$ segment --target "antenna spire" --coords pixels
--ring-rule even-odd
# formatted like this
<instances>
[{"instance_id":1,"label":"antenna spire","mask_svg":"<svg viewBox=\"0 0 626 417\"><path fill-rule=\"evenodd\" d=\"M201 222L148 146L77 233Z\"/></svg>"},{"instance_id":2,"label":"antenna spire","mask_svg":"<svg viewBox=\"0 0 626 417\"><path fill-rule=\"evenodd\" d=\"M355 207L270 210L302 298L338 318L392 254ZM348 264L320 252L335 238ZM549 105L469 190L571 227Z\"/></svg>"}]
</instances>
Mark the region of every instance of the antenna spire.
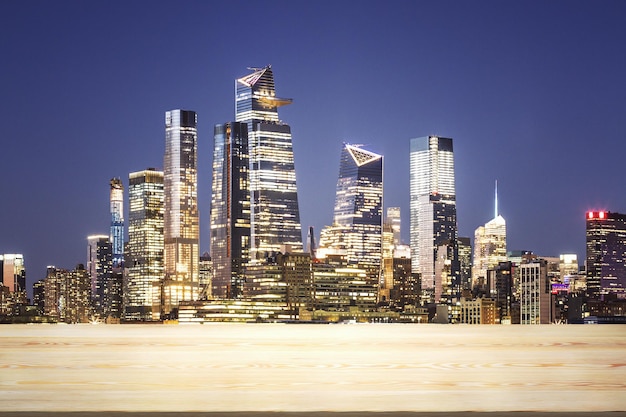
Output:
<instances>
[{"instance_id":1,"label":"antenna spire","mask_svg":"<svg viewBox=\"0 0 626 417\"><path fill-rule=\"evenodd\" d=\"M498 189L497 187L498 183L496 178L495 183L495 214L494 218L497 218L498 214Z\"/></svg>"}]
</instances>

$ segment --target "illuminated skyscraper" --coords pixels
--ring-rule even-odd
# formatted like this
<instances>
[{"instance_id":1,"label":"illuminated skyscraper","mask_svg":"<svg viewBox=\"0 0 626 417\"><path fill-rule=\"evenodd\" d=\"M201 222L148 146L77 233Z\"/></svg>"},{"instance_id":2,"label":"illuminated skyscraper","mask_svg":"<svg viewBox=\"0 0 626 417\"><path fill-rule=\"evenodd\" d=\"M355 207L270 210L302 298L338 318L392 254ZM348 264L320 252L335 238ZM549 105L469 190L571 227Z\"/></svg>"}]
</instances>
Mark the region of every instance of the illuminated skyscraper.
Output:
<instances>
[{"instance_id":1,"label":"illuminated skyscraper","mask_svg":"<svg viewBox=\"0 0 626 417\"><path fill-rule=\"evenodd\" d=\"M124 300L124 317L128 320L152 320L152 303L154 298L153 289L158 288L158 284L164 275L164 177L163 172L152 169L129 173L129 236L126 260L127 275L125 283Z\"/></svg>"},{"instance_id":2,"label":"illuminated skyscraper","mask_svg":"<svg viewBox=\"0 0 626 417\"><path fill-rule=\"evenodd\" d=\"M626 292L626 214L603 211L591 211L587 213L586 228L586 251L587 273L587 295L592 300L600 300L609 294L615 294L620 298L625 296Z\"/></svg>"},{"instance_id":3,"label":"illuminated skyscraper","mask_svg":"<svg viewBox=\"0 0 626 417\"><path fill-rule=\"evenodd\" d=\"M198 292L199 243L199 219L197 199L197 116L194 111L182 110L172 110L165 113L165 137L166 141L164 163L164 270L165 276L160 289L159 297L160 313L166 317L174 314L180 300L197 300Z\"/></svg>"},{"instance_id":4,"label":"illuminated skyscraper","mask_svg":"<svg viewBox=\"0 0 626 417\"><path fill-rule=\"evenodd\" d=\"M26 283L26 276L24 262L24 258L22 254L5 254L0 256L0 291L3 291L2 286L7 287L4 291L5 296L0 298L3 302L0 302L0 314L11 315L16 312L18 306L27 304Z\"/></svg>"},{"instance_id":5,"label":"illuminated skyscraper","mask_svg":"<svg viewBox=\"0 0 626 417\"><path fill-rule=\"evenodd\" d=\"M363 149L357 145L345 144L342 150L338 182L337 183L333 225L323 230L321 235L319 252L345 254L347 265L365 269L370 276L378 278L381 263L382 251L382 215L383 193L383 156Z\"/></svg>"},{"instance_id":6,"label":"illuminated skyscraper","mask_svg":"<svg viewBox=\"0 0 626 417\"><path fill-rule=\"evenodd\" d=\"M497 181L496 183L495 206L495 214L493 219L488 222L483 226L478 227L475 231L473 266L472 274L473 280L473 286L485 286L487 275L487 270L494 268L501 262L507 261L506 238L506 223L503 217L498 213L497 190Z\"/></svg>"},{"instance_id":7,"label":"illuminated skyscraper","mask_svg":"<svg viewBox=\"0 0 626 417\"><path fill-rule=\"evenodd\" d=\"M249 165L247 124L236 122L216 125L214 129L214 144L211 213L211 229L210 250L213 268L212 295L219 298L239 298L242 294L244 278L244 265L249 261L250 239L250 197L248 177Z\"/></svg>"},{"instance_id":8,"label":"illuminated skyscraper","mask_svg":"<svg viewBox=\"0 0 626 417\"><path fill-rule=\"evenodd\" d=\"M302 251L302 236L299 213L295 170L290 126L281 122L278 116L278 107L289 104L293 100L276 97L273 72L271 66L254 69L252 73L235 81L235 99L236 121L247 124L248 134L250 200L251 204L250 212L251 234L250 255L251 259L262 259L272 252L279 251L285 246L290 247L291 251L298 252Z\"/></svg>"},{"instance_id":9,"label":"illuminated skyscraper","mask_svg":"<svg viewBox=\"0 0 626 417\"><path fill-rule=\"evenodd\" d=\"M454 168L453 143L452 138L444 138L432 136L411 139L410 144L410 240L412 264L412 271L421 274L422 284L422 291L427 300L433 301L435 284L435 262L437 258L437 247L456 241L457 235L455 183Z\"/></svg>"},{"instance_id":10,"label":"illuminated skyscraper","mask_svg":"<svg viewBox=\"0 0 626 417\"><path fill-rule=\"evenodd\" d=\"M550 309L551 299L551 286L547 274L547 262L541 258L523 263L520 266L520 324L549 324L551 321L551 313Z\"/></svg>"},{"instance_id":11,"label":"illuminated skyscraper","mask_svg":"<svg viewBox=\"0 0 626 417\"><path fill-rule=\"evenodd\" d=\"M109 281L111 281L113 276L112 265L112 247L109 235L92 235L87 237L88 244L87 253L87 267L86 271L90 278L90 293L91 303L96 314L101 317L106 317L105 312L107 304L109 300L107 288Z\"/></svg>"},{"instance_id":12,"label":"illuminated skyscraper","mask_svg":"<svg viewBox=\"0 0 626 417\"><path fill-rule=\"evenodd\" d=\"M114 272L115 271L123 267L124 255L124 221L123 217L124 213L123 204L124 195L123 197L124 188L121 179L117 178L110 179L110 211L111 217L110 236L110 240L112 247L112 259Z\"/></svg>"}]
</instances>

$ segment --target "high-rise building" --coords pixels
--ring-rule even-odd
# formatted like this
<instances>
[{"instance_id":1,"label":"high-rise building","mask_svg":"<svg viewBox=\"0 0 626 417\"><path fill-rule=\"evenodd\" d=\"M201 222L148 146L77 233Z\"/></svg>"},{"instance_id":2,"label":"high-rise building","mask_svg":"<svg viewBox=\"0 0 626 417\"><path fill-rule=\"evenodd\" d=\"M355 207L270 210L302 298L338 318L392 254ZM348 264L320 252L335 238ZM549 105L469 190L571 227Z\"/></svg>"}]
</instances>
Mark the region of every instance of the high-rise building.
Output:
<instances>
[{"instance_id":1,"label":"high-rise building","mask_svg":"<svg viewBox=\"0 0 626 417\"><path fill-rule=\"evenodd\" d=\"M123 202L124 197L123 194L124 188L121 179L117 178L110 179L110 212L111 216L110 239L112 250L112 263L113 269L116 273L123 268L124 258L124 221L123 217L124 213Z\"/></svg>"},{"instance_id":2,"label":"high-rise building","mask_svg":"<svg viewBox=\"0 0 626 417\"><path fill-rule=\"evenodd\" d=\"M495 268L499 263L507 261L506 240L506 223L504 219L498 212L497 183L496 181L494 218L488 222L483 226L478 227L475 231L474 247L473 270L472 269L473 286L485 286L487 275L487 270Z\"/></svg>"},{"instance_id":3,"label":"high-rise building","mask_svg":"<svg viewBox=\"0 0 626 417\"><path fill-rule=\"evenodd\" d=\"M592 300L601 300L611 293L621 298L626 297L626 214L604 211L589 211L586 218L586 252L587 274L587 296Z\"/></svg>"},{"instance_id":4,"label":"high-rise building","mask_svg":"<svg viewBox=\"0 0 626 417\"><path fill-rule=\"evenodd\" d=\"M67 323L84 323L90 321L90 302L89 298L90 286L90 276L83 264L78 264L76 268L70 271L63 269L59 269L53 266L47 267L47 275L44 281L44 313L47 315Z\"/></svg>"},{"instance_id":5,"label":"high-rise building","mask_svg":"<svg viewBox=\"0 0 626 417\"><path fill-rule=\"evenodd\" d=\"M27 304L26 283L26 275L24 262L24 258L22 254L5 254L0 256L0 272L1 276L0 289L1 291L3 286L6 287L5 294L2 298L3 302L0 305L0 314L12 315L17 312L18 307Z\"/></svg>"},{"instance_id":6,"label":"high-rise building","mask_svg":"<svg viewBox=\"0 0 626 417\"><path fill-rule=\"evenodd\" d=\"M158 282L164 278L164 173L151 168L146 170L129 173L129 236L125 266L127 271L125 280L124 299L124 317L128 320L152 320L152 304L154 297L153 290L158 288Z\"/></svg>"},{"instance_id":7,"label":"high-rise building","mask_svg":"<svg viewBox=\"0 0 626 417\"><path fill-rule=\"evenodd\" d=\"M197 196L197 116L194 111L184 110L173 110L165 112L164 198L164 278L155 293L153 318L175 317L178 304L181 300L196 300L198 295L199 241L199 218Z\"/></svg>"},{"instance_id":8,"label":"high-rise building","mask_svg":"<svg viewBox=\"0 0 626 417\"><path fill-rule=\"evenodd\" d=\"M286 247L291 251L298 252L302 251L302 236L297 195L296 178L290 126L280 121L278 114L278 107L289 104L293 100L276 97L273 72L271 66L261 68L254 68L252 73L235 81L235 101L236 121L247 124L249 160L250 210L250 256L252 260L265 258L273 252L277 252Z\"/></svg>"},{"instance_id":9,"label":"high-rise building","mask_svg":"<svg viewBox=\"0 0 626 417\"><path fill-rule=\"evenodd\" d=\"M458 252L460 271L460 284L462 289L467 290L471 290L471 282L472 252L471 241L469 237L459 237L457 241L458 243Z\"/></svg>"},{"instance_id":10,"label":"high-rise building","mask_svg":"<svg viewBox=\"0 0 626 417\"><path fill-rule=\"evenodd\" d=\"M413 272L421 274L422 282L421 286L423 296L433 302L435 285L435 264L437 257L437 248L444 244L456 241L457 235L456 203L453 146L453 139L432 136L411 139L410 144L410 238L412 265Z\"/></svg>"},{"instance_id":11,"label":"high-rise building","mask_svg":"<svg viewBox=\"0 0 626 417\"><path fill-rule=\"evenodd\" d=\"M87 251L87 273L90 278L90 292L91 304L96 314L101 317L106 317L111 309L110 307L111 301L109 294L110 281L113 280L113 257L110 236L104 235L92 235L87 237L88 244ZM116 272L118 274L119 268Z\"/></svg>"},{"instance_id":12,"label":"high-rise building","mask_svg":"<svg viewBox=\"0 0 626 417\"><path fill-rule=\"evenodd\" d=\"M240 298L243 292L244 268L249 260L250 242L250 195L248 174L249 170L248 136L246 123L233 122L216 125L214 129L214 143L211 210L210 215L210 250L213 267L212 296L219 298Z\"/></svg>"},{"instance_id":13,"label":"high-rise building","mask_svg":"<svg viewBox=\"0 0 626 417\"><path fill-rule=\"evenodd\" d=\"M396 246L401 244L401 212L400 207L388 207L386 211L386 221L389 225L393 236L393 245Z\"/></svg>"},{"instance_id":14,"label":"high-rise building","mask_svg":"<svg viewBox=\"0 0 626 417\"><path fill-rule=\"evenodd\" d=\"M110 247L110 235L91 235L87 237L88 246L87 244L87 270L90 277L91 298L92 298L94 307L98 294L97 290L99 279L99 275L104 272L110 274L111 265L106 266L102 264L103 260L98 256L105 252L102 248ZM111 259L109 257L109 264L111 263Z\"/></svg>"},{"instance_id":15,"label":"high-rise building","mask_svg":"<svg viewBox=\"0 0 626 417\"><path fill-rule=\"evenodd\" d=\"M520 264L520 324L549 324L551 321L551 313L550 309L551 301L551 285L548 276L548 271L547 262L542 259L537 259Z\"/></svg>"},{"instance_id":16,"label":"high-rise building","mask_svg":"<svg viewBox=\"0 0 626 417\"><path fill-rule=\"evenodd\" d=\"M328 253L339 253L346 256L347 265L365 269L377 283L380 271L382 252L382 216L383 194L383 156L366 150L357 145L344 144L342 151L338 182L337 183L333 225L323 230L321 234L319 255L322 250Z\"/></svg>"}]
</instances>

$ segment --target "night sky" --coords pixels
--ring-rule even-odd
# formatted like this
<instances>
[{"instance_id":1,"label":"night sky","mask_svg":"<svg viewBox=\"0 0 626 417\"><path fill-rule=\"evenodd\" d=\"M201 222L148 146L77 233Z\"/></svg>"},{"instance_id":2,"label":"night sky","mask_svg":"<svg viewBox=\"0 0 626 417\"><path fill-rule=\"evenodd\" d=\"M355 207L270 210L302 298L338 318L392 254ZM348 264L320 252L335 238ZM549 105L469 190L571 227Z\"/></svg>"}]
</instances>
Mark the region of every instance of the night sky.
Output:
<instances>
[{"instance_id":1,"label":"night sky","mask_svg":"<svg viewBox=\"0 0 626 417\"><path fill-rule=\"evenodd\" d=\"M109 179L120 176L127 187L129 172L164 165L164 111L180 108L198 111L201 252L208 250L213 124L234 120L234 80L249 73L247 67L273 66L278 96L293 98L293 104L279 110L281 119L292 127L302 227L314 226L317 232L331 221L342 142L365 144L367 149L385 155L385 205L402 207L402 236L409 242L409 139L432 134L454 138L459 236L473 236L475 228L493 218L494 181L498 180L500 212L507 221L509 250L524 249L546 256L577 252L581 263L585 253L585 211L594 208L626 213L624 162L626 151L626 2L622 1L186 1L27 1L0 1L0 90L1 156L0 253L21 253L25 255L29 292L33 282L44 277L46 265L69 268L86 261L86 236L109 232Z\"/></svg>"}]
</instances>

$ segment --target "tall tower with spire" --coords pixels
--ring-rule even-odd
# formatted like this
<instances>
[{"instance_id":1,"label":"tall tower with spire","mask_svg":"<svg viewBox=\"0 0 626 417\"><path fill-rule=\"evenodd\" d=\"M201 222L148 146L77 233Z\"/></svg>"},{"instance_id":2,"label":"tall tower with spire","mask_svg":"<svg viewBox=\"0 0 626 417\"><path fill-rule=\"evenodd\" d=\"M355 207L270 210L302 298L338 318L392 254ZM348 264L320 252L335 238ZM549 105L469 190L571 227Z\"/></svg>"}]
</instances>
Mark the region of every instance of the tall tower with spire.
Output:
<instances>
[{"instance_id":1,"label":"tall tower with spire","mask_svg":"<svg viewBox=\"0 0 626 417\"><path fill-rule=\"evenodd\" d=\"M504 262L507 260L506 251L506 223L504 219L498 212L498 202L497 179L495 185L494 210L494 218L488 222L483 226L478 227L475 231L474 248L474 254L472 272L472 280L474 286L486 280L487 274L487 270L496 267L499 262Z\"/></svg>"},{"instance_id":2,"label":"tall tower with spire","mask_svg":"<svg viewBox=\"0 0 626 417\"><path fill-rule=\"evenodd\" d=\"M250 260L263 259L271 253L284 250L302 252L302 235L299 212L294 159L290 126L279 119L278 108L291 103L291 99L280 98L276 96L273 71L270 65L263 68L251 68L253 73L235 80L235 100L236 122L247 123L249 162L250 211Z\"/></svg>"}]
</instances>

